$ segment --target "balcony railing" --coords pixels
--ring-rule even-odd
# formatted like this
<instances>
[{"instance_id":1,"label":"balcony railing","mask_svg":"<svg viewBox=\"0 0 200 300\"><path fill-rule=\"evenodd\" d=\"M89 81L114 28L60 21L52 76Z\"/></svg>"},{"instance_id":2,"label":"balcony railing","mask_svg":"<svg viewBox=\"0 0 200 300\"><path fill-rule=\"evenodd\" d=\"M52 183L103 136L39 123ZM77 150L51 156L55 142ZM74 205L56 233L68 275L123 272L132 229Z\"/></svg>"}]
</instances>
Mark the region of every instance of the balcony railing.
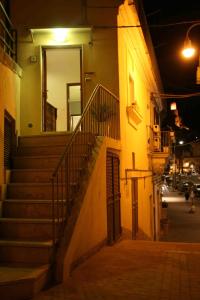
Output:
<instances>
[{"instance_id":1,"label":"balcony railing","mask_svg":"<svg viewBox=\"0 0 200 300\"><path fill-rule=\"evenodd\" d=\"M162 131L154 132L152 128L150 127L149 126L149 131L148 135L149 135L148 143L149 151L152 153L164 153L169 154L171 153L173 137L173 132L167 131Z\"/></svg>"},{"instance_id":2,"label":"balcony railing","mask_svg":"<svg viewBox=\"0 0 200 300\"><path fill-rule=\"evenodd\" d=\"M10 19L7 14L5 9L2 3L0 1L0 45L4 51L5 52L14 60L16 61L17 59L17 34Z\"/></svg>"}]
</instances>

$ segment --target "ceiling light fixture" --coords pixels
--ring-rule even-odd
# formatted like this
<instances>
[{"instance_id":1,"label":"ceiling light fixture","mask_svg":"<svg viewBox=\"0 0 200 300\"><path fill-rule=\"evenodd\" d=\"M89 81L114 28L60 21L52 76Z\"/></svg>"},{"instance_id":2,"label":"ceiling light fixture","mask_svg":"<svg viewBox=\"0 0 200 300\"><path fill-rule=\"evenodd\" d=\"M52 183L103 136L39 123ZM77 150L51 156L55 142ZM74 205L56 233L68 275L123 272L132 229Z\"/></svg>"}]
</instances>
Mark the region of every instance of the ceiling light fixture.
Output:
<instances>
[{"instance_id":1,"label":"ceiling light fixture","mask_svg":"<svg viewBox=\"0 0 200 300\"><path fill-rule=\"evenodd\" d=\"M55 41L60 42L64 42L67 38L68 34L68 30L65 28L57 28L53 29L53 32Z\"/></svg>"}]
</instances>

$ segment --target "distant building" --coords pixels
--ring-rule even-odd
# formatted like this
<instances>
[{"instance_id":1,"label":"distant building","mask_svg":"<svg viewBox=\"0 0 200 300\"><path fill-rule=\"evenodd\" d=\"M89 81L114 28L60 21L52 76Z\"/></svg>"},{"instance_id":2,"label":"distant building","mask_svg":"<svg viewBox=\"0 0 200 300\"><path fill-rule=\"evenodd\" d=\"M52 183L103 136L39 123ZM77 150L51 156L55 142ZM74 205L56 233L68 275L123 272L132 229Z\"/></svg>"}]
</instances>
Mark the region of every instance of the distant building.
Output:
<instances>
[{"instance_id":1,"label":"distant building","mask_svg":"<svg viewBox=\"0 0 200 300\"><path fill-rule=\"evenodd\" d=\"M187 173L190 173L195 172L200 173L200 144L198 143L191 143L190 148L192 149L189 151L184 151L183 158L183 171Z\"/></svg>"}]
</instances>

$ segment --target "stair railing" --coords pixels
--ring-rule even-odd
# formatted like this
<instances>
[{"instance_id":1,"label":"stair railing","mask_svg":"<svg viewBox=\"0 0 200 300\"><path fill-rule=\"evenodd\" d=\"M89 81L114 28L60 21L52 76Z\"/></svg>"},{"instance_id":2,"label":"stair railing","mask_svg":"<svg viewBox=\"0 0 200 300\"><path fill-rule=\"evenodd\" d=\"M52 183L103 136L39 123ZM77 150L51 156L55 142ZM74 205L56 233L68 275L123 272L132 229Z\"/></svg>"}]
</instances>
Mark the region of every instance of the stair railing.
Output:
<instances>
[{"instance_id":1,"label":"stair railing","mask_svg":"<svg viewBox=\"0 0 200 300\"><path fill-rule=\"evenodd\" d=\"M80 180L86 167L93 148L95 143L95 136L106 136L115 139L119 139L120 135L119 124L119 99L106 88L99 84L96 86L85 107L81 117L66 146L65 150L60 159L51 179L52 183L52 220L53 238L54 244L60 239L63 234L66 225L79 190L80 184Z\"/></svg>"},{"instance_id":2,"label":"stair railing","mask_svg":"<svg viewBox=\"0 0 200 300\"><path fill-rule=\"evenodd\" d=\"M12 23L8 15L7 14L5 9L3 5L0 0L0 45L7 54L16 61L17 59L17 32L14 28Z\"/></svg>"}]
</instances>

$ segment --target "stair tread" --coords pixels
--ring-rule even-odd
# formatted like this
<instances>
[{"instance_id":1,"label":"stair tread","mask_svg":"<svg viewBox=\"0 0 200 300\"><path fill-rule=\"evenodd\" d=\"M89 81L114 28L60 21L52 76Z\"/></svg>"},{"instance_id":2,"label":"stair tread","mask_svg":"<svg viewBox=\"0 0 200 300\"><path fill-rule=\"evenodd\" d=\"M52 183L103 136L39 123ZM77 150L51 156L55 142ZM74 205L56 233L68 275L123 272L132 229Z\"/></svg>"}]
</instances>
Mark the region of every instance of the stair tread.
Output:
<instances>
[{"instance_id":1,"label":"stair tread","mask_svg":"<svg viewBox=\"0 0 200 300\"><path fill-rule=\"evenodd\" d=\"M41 204L45 203L47 204L52 202L52 200L50 199L31 199L27 201L26 199L12 199L8 198L10 199L5 199L4 202L9 203L26 203L24 204L33 203L43 203ZM57 201L60 202L66 202L66 200L56 200L57 203Z\"/></svg>"},{"instance_id":2,"label":"stair tread","mask_svg":"<svg viewBox=\"0 0 200 300\"><path fill-rule=\"evenodd\" d=\"M58 158L62 155L58 154L52 154L54 155L50 154L46 155L48 154L44 155L32 155L34 156L26 155L21 155L19 156L15 155L14 154L13 159L20 159L24 158L31 159L36 158L34 159L43 158Z\"/></svg>"},{"instance_id":3,"label":"stair tread","mask_svg":"<svg viewBox=\"0 0 200 300\"><path fill-rule=\"evenodd\" d=\"M13 282L17 282L22 281L29 279L35 279L41 276L41 275L49 270L49 265L44 265L27 267L27 266L22 267L22 266L17 267L2 265L0 265L0 285L5 285L9 284L10 286Z\"/></svg>"},{"instance_id":4,"label":"stair tread","mask_svg":"<svg viewBox=\"0 0 200 300\"><path fill-rule=\"evenodd\" d=\"M0 246L19 246L34 247L46 247L48 248L53 246L53 241L51 240L44 241L40 241L18 240L12 240L4 239L0 239Z\"/></svg>"},{"instance_id":5,"label":"stair tread","mask_svg":"<svg viewBox=\"0 0 200 300\"><path fill-rule=\"evenodd\" d=\"M49 148L49 145L45 144L38 145L36 144L34 145L20 145L19 148L36 148L40 147ZM89 141L85 142L81 142L81 141L76 144L80 146L85 145L92 145L93 143ZM69 143L65 144L56 144L56 141L53 146L52 144L53 147L61 147L63 148L67 146L68 144Z\"/></svg>"},{"instance_id":6,"label":"stair tread","mask_svg":"<svg viewBox=\"0 0 200 300\"><path fill-rule=\"evenodd\" d=\"M52 186L52 185L51 181L47 182L11 182L7 185L10 186L26 186L24 187L31 186ZM70 185L77 185L77 182L75 181L71 182L70 181ZM66 184L61 184L59 181L58 186L63 186Z\"/></svg>"},{"instance_id":7,"label":"stair tread","mask_svg":"<svg viewBox=\"0 0 200 300\"><path fill-rule=\"evenodd\" d=\"M25 199L6 199L5 198L4 203L23 203L27 204L27 200ZM50 199L48 200L44 199L46 200L38 199L39 200L35 199L32 199L28 200L28 203L43 203L41 204L45 203L47 204L52 202L52 200ZM65 202L65 200L62 201ZM59 201L61 201L60 199Z\"/></svg>"},{"instance_id":8,"label":"stair tread","mask_svg":"<svg viewBox=\"0 0 200 300\"><path fill-rule=\"evenodd\" d=\"M40 134L30 135L23 135L18 138L20 139L27 138L44 137L50 137L55 135L56 136L69 136L73 133L70 132L56 131L49 132L51 131L47 132L41 132Z\"/></svg>"},{"instance_id":9,"label":"stair tread","mask_svg":"<svg viewBox=\"0 0 200 300\"><path fill-rule=\"evenodd\" d=\"M52 185L50 181L48 182L11 182L7 185L10 186L50 186ZM61 185L60 182L59 185Z\"/></svg>"},{"instance_id":10,"label":"stair tread","mask_svg":"<svg viewBox=\"0 0 200 300\"><path fill-rule=\"evenodd\" d=\"M26 218L12 218L0 217L0 223L6 223L4 222L13 223L47 223L51 224L52 223L52 219L46 218L46 219ZM61 220L57 219L56 218L55 222L59 222Z\"/></svg>"},{"instance_id":11,"label":"stair tread","mask_svg":"<svg viewBox=\"0 0 200 300\"><path fill-rule=\"evenodd\" d=\"M31 155L33 156L27 155L21 155L19 156L15 155L14 154L13 159L21 159L23 158L32 159L36 158L34 159L43 158L59 158L62 156L59 154L48 154L43 155ZM86 154L79 154L75 153L74 156L77 157L83 157L88 155Z\"/></svg>"},{"instance_id":12,"label":"stair tread","mask_svg":"<svg viewBox=\"0 0 200 300\"><path fill-rule=\"evenodd\" d=\"M16 168L12 168L11 171L14 172L12 171L17 172L28 172L26 171L31 172L48 172L53 171L56 169L54 168L44 168L40 169L36 168L32 169L34 168L27 168L29 169L23 168L19 168L21 169ZM80 170L83 168L81 167L75 167L74 170Z\"/></svg>"},{"instance_id":13,"label":"stair tread","mask_svg":"<svg viewBox=\"0 0 200 300\"><path fill-rule=\"evenodd\" d=\"M34 169L30 169L32 168L26 169L20 169L14 168L10 171L14 172L12 171L17 172L50 172L52 171L53 173L54 169L55 168L48 168L36 169L38 168Z\"/></svg>"}]
</instances>

